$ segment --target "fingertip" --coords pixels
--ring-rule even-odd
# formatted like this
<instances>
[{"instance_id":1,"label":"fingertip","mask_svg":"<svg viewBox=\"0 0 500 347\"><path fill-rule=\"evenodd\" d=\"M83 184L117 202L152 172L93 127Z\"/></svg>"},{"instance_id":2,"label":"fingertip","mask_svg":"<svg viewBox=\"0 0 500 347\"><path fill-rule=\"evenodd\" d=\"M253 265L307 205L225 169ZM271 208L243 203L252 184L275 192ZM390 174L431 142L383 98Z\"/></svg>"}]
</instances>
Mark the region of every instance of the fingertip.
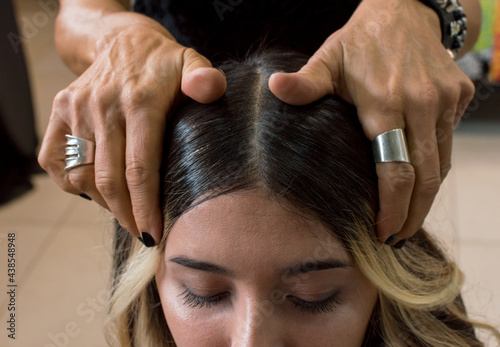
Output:
<instances>
[{"instance_id":1,"label":"fingertip","mask_svg":"<svg viewBox=\"0 0 500 347\"><path fill-rule=\"evenodd\" d=\"M225 93L227 85L225 75L223 71L216 68L208 67L200 67L188 73L183 77L181 86L183 93L200 103L210 103L216 101Z\"/></svg>"},{"instance_id":2,"label":"fingertip","mask_svg":"<svg viewBox=\"0 0 500 347\"><path fill-rule=\"evenodd\" d=\"M310 93L304 83L301 79L296 73L292 74L288 73L278 72L272 75L269 80L268 84L271 91L277 98L289 104L294 105L303 105L311 102L308 96Z\"/></svg>"},{"instance_id":3,"label":"fingertip","mask_svg":"<svg viewBox=\"0 0 500 347\"><path fill-rule=\"evenodd\" d=\"M384 243L391 246L394 245L398 237L398 234L396 233L394 234L393 234L384 241Z\"/></svg>"},{"instance_id":4,"label":"fingertip","mask_svg":"<svg viewBox=\"0 0 500 347\"><path fill-rule=\"evenodd\" d=\"M284 102L293 105L304 105L309 104L319 99L328 94L333 94L333 86L318 79L313 76L298 72L296 73L291 73L277 72L271 76L268 83L271 91L275 96Z\"/></svg>"},{"instance_id":5,"label":"fingertip","mask_svg":"<svg viewBox=\"0 0 500 347\"><path fill-rule=\"evenodd\" d=\"M148 233L146 232L142 232L141 235L142 236L138 238L143 244L145 246L149 248L155 246L155 241L152 236Z\"/></svg>"},{"instance_id":6,"label":"fingertip","mask_svg":"<svg viewBox=\"0 0 500 347\"><path fill-rule=\"evenodd\" d=\"M377 218L376 230L375 230L377 238L378 238L379 242L386 244L391 245L395 242L398 235L399 230L395 224L393 219L390 217L381 217L382 213L379 212Z\"/></svg>"},{"instance_id":7,"label":"fingertip","mask_svg":"<svg viewBox=\"0 0 500 347\"><path fill-rule=\"evenodd\" d=\"M403 248L406 243L408 239L404 239L402 240L401 240L394 245L393 248L398 249L399 249Z\"/></svg>"}]
</instances>

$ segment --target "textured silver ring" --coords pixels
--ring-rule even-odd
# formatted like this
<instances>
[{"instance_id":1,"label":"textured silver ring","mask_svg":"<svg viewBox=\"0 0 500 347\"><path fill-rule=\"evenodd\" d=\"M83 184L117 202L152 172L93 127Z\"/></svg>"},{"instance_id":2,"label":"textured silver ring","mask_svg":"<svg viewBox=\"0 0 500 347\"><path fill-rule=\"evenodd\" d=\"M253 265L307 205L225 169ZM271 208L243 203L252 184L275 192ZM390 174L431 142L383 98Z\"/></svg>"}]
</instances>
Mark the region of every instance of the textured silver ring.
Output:
<instances>
[{"instance_id":1,"label":"textured silver ring","mask_svg":"<svg viewBox=\"0 0 500 347\"><path fill-rule=\"evenodd\" d=\"M376 163L385 162L401 162L410 163L410 159L405 135L403 130L399 128L400 129L394 129L383 133L379 135L373 140L372 145L374 160Z\"/></svg>"},{"instance_id":2,"label":"textured silver ring","mask_svg":"<svg viewBox=\"0 0 500 347\"><path fill-rule=\"evenodd\" d=\"M95 149L95 143L91 141L85 139L70 135L65 135L67 139L65 150L66 149L65 155L66 157L65 161L66 163L64 170L67 171L73 168L86 164L90 164L94 163Z\"/></svg>"}]
</instances>

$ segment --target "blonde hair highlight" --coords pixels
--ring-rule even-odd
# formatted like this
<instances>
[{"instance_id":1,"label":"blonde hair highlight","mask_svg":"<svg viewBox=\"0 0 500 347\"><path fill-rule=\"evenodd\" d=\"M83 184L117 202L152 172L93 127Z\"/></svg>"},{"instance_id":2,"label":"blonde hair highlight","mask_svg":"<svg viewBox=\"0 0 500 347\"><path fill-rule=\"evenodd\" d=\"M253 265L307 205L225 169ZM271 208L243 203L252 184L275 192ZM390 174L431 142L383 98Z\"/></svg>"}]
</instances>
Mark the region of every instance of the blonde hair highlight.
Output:
<instances>
[{"instance_id":1,"label":"blonde hair highlight","mask_svg":"<svg viewBox=\"0 0 500 347\"><path fill-rule=\"evenodd\" d=\"M379 297L376 309L379 317L372 317L379 328L379 332L388 346L395 347L420 346L441 347L466 347L485 346L472 335L452 328L436 317L433 311L441 311L459 322L489 331L494 339L500 343L500 332L491 325L470 320L458 302L464 278L458 267L438 250L436 243L426 231L420 230L414 238L409 240L403 249L399 250L379 244L371 235L373 231L361 230L367 228L359 223L350 235L355 235L355 239L343 241L361 271L378 289ZM133 240L130 249L130 254L121 274L114 283L110 300L108 319L106 325L108 342L111 346L136 347L176 346L167 326L161 326L165 323L154 318L153 306L163 314L160 304L152 302L149 291L154 287L154 275L159 263L162 259L163 251L168 235L167 229L159 246L152 249L144 247L139 241ZM435 249L433 255L422 245L427 245Z\"/></svg>"}]
</instances>

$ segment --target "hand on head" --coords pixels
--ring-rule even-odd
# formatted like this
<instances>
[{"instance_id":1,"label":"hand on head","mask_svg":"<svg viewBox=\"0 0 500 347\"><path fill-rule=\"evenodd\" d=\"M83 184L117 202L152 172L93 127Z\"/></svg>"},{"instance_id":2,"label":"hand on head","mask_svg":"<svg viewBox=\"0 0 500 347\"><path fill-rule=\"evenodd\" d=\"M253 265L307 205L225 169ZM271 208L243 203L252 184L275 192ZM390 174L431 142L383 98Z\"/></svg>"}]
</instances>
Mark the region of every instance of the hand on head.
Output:
<instances>
[{"instance_id":1,"label":"hand on head","mask_svg":"<svg viewBox=\"0 0 500 347\"><path fill-rule=\"evenodd\" d=\"M335 94L356 106L365 134L370 140L387 131L400 128L406 131L411 163L378 163L376 168L379 179L380 210L377 217L377 234L380 241L392 243L412 236L422 224L442 181L451 167L450 160L453 129L473 96L474 88L471 82L458 68L441 44L438 18L434 12L418 1L398 2L398 6L389 6L386 0L371 0L362 2L347 24L329 37L298 73L276 73L269 79L269 87L276 96L289 104L300 105L308 104L328 94ZM159 169L165 125L170 111L185 95L202 103L211 103L224 94L226 83L224 75L212 67L208 60L193 50L180 45L164 32L152 30L149 26L132 25L102 39L94 62L81 76L55 98L49 125L38 160L60 187L73 194L85 194L112 212L124 228L137 237L144 233L146 244L158 243L162 234L162 218L159 208ZM95 164L64 171L64 146L66 133L96 142Z\"/></svg>"},{"instance_id":2,"label":"hand on head","mask_svg":"<svg viewBox=\"0 0 500 347\"><path fill-rule=\"evenodd\" d=\"M39 162L61 188L72 194L84 194L112 212L124 228L138 238L145 232L144 241L149 245L158 243L161 238L163 227L163 220L159 205L160 166L165 127L170 110L186 95L201 103L208 103L216 100L225 93L226 84L224 74L213 68L208 60L193 50L180 45L160 33L144 28L131 26L101 45L100 52L91 66L78 78L55 98L48 128L39 155ZM75 167L65 172L64 147L67 133L96 143L95 164Z\"/></svg>"},{"instance_id":3,"label":"hand on head","mask_svg":"<svg viewBox=\"0 0 500 347\"><path fill-rule=\"evenodd\" d=\"M376 168L379 179L379 210L377 218L377 236L383 242L394 243L412 236L422 225L442 182L451 168L452 133L474 94L474 87L471 81L458 67L440 42L441 35L438 18L434 12L418 1L400 3L399 7L391 7L387 2L377 7L376 0L362 2L347 24L340 30L330 36L298 73L276 73L270 78L269 85L273 93L283 101L296 105L308 104L328 94L335 94L355 105L366 136L371 140L389 130L400 128L405 130L407 138L411 163L378 163Z\"/></svg>"}]
</instances>

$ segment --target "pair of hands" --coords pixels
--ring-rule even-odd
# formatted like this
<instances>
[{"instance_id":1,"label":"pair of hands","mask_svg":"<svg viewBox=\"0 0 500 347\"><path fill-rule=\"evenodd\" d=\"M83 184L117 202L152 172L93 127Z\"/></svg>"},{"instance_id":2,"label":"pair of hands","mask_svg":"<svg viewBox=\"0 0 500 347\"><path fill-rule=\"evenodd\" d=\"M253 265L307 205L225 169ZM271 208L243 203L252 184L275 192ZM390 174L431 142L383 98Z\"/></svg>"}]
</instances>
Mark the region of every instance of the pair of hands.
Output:
<instances>
[{"instance_id":1,"label":"pair of hands","mask_svg":"<svg viewBox=\"0 0 500 347\"><path fill-rule=\"evenodd\" d=\"M349 21L342 29L332 34L298 73L275 73L269 80L269 88L279 99L294 105L308 104L328 94L335 94L356 106L365 135L371 140L383 132L397 128L405 129L412 163L380 163L376 165L380 199L376 230L379 240L383 242L390 238L392 244L413 235L423 223L442 181L451 167L452 131L474 95L474 85L459 69L440 42L441 36L438 15L418 1L371 0L362 2ZM163 217L159 207L159 173L165 127L169 111L186 96L202 103L214 102L224 94L226 86L225 77L205 58L193 50L179 45L169 33L152 24L150 19L138 14L126 13L135 18L135 23L101 39L93 63L80 77L56 96L49 124L39 156L40 163L62 189L73 194L85 194L112 212L122 226L136 237L148 232L158 244L163 232ZM65 172L64 152L65 134L70 134L97 142L94 165L81 166Z\"/></svg>"}]
</instances>

